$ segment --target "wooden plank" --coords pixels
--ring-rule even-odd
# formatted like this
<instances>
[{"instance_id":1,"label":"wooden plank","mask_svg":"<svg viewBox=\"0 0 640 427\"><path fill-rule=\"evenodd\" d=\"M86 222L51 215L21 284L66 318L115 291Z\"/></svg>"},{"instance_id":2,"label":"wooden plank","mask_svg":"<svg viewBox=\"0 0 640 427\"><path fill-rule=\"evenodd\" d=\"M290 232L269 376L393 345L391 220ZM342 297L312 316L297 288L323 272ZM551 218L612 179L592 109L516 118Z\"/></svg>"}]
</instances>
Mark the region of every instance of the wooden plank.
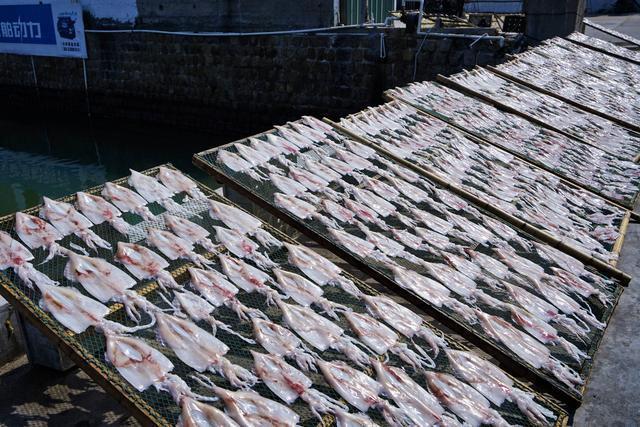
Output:
<instances>
[{"instance_id":1,"label":"wooden plank","mask_svg":"<svg viewBox=\"0 0 640 427\"><path fill-rule=\"evenodd\" d=\"M595 109L543 88L505 72L500 70L495 67L488 65L486 68L490 71L502 77L549 96L553 97L582 110L609 120L626 128L640 133L640 126L634 124L627 121Z\"/></svg>"}]
</instances>

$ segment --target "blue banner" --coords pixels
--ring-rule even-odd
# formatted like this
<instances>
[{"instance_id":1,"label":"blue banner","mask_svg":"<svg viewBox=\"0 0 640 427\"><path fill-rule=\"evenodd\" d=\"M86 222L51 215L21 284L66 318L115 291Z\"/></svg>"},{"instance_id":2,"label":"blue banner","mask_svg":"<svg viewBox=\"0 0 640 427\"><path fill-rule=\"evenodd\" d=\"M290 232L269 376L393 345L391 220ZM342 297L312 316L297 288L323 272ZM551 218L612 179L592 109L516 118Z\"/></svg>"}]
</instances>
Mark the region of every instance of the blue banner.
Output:
<instances>
[{"instance_id":1,"label":"blue banner","mask_svg":"<svg viewBox=\"0 0 640 427\"><path fill-rule=\"evenodd\" d=\"M53 20L51 4L43 4L41 5L16 5L0 6L0 43L40 44L53 45L57 44Z\"/></svg>"},{"instance_id":2,"label":"blue banner","mask_svg":"<svg viewBox=\"0 0 640 427\"><path fill-rule=\"evenodd\" d=\"M73 3L69 0L46 0L42 3L26 4L0 4L0 52L28 55L55 56L67 57L86 58L86 47L81 5L77 1Z\"/></svg>"}]
</instances>

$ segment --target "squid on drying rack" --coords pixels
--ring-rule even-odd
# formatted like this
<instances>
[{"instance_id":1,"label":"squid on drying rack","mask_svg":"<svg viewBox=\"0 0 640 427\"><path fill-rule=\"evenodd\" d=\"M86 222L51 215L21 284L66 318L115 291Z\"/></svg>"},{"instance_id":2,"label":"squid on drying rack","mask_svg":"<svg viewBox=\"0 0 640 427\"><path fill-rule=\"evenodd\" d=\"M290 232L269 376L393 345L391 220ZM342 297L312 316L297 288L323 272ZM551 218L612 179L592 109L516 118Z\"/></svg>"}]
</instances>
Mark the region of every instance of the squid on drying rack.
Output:
<instances>
[{"instance_id":1,"label":"squid on drying rack","mask_svg":"<svg viewBox=\"0 0 640 427\"><path fill-rule=\"evenodd\" d=\"M74 234L82 239L90 249L97 250L96 246L106 249L112 250L112 246L89 228L94 225L91 221L81 214L70 204L63 202L55 201L43 196L44 203L39 212L40 217L47 220L64 236Z\"/></svg>"},{"instance_id":2,"label":"squid on drying rack","mask_svg":"<svg viewBox=\"0 0 640 427\"><path fill-rule=\"evenodd\" d=\"M116 184L114 183L106 182L101 193L103 197L109 200L123 212L132 212L140 216L145 220L152 220L154 217L151 211L146 206L147 202L140 195L129 189Z\"/></svg>"},{"instance_id":3,"label":"squid on drying rack","mask_svg":"<svg viewBox=\"0 0 640 427\"><path fill-rule=\"evenodd\" d=\"M67 251L56 242L64 237L56 228L42 219L22 212L15 213L15 230L19 238L31 249L43 248L47 250L48 254L43 263L50 260L57 255L65 256Z\"/></svg>"}]
</instances>

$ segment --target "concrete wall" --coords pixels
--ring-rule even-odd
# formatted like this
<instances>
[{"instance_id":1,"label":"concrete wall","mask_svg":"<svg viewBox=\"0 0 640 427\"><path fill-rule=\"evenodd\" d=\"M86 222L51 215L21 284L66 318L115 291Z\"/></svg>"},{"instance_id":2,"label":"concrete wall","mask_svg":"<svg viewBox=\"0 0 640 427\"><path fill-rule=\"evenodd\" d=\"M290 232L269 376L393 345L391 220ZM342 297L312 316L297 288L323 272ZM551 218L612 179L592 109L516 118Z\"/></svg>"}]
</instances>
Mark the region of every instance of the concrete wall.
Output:
<instances>
[{"instance_id":1,"label":"concrete wall","mask_svg":"<svg viewBox=\"0 0 640 427\"><path fill-rule=\"evenodd\" d=\"M566 0L562 1L554 0L525 0L523 8L526 15L526 35L535 41L543 40L557 36L565 36L573 32L581 30L584 17L586 0Z\"/></svg>"},{"instance_id":2,"label":"concrete wall","mask_svg":"<svg viewBox=\"0 0 640 427\"><path fill-rule=\"evenodd\" d=\"M189 30L232 31L250 31L329 27L334 25L334 0L328 0L241 0L138 0L139 21L142 26L148 26Z\"/></svg>"},{"instance_id":3,"label":"concrete wall","mask_svg":"<svg viewBox=\"0 0 640 427\"><path fill-rule=\"evenodd\" d=\"M337 116L353 112L380 101L383 90L411 81L414 68L414 55L422 39L398 30L385 35L386 57L380 58L380 34L376 32L363 35L303 35L213 38L134 33L104 34L87 34L88 53L87 68L90 104L93 115L210 129L226 134L241 131L248 134L306 114ZM0 54L0 93L5 107L15 111L86 114L82 61L57 58L34 58L40 89L36 91L29 57ZM426 40L418 59L417 79L434 78L438 73L449 74L479 64L496 63L502 59L504 50L486 40L469 49L470 40Z\"/></svg>"}]
</instances>

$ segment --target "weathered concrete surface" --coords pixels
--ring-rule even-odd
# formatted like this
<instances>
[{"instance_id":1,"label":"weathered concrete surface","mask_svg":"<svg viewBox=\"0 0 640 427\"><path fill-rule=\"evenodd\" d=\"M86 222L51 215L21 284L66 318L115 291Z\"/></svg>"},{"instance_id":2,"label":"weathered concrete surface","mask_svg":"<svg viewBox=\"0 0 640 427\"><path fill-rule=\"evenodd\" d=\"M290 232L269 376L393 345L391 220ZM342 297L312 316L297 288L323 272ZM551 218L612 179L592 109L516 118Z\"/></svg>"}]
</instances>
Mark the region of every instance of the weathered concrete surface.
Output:
<instances>
[{"instance_id":1,"label":"weathered concrete surface","mask_svg":"<svg viewBox=\"0 0 640 427\"><path fill-rule=\"evenodd\" d=\"M110 397L83 372L78 369L63 373L28 364L26 356L22 356L11 363L0 366L0 418L0 426L90 426L94 427L113 426L136 426L140 425L114 400Z\"/></svg>"},{"instance_id":2,"label":"weathered concrete surface","mask_svg":"<svg viewBox=\"0 0 640 427\"><path fill-rule=\"evenodd\" d=\"M553 0L524 0L523 5L523 11L526 15L526 35L534 41L538 41L543 40L557 36L565 36L582 28L582 21L584 16L586 0L567 0L563 1Z\"/></svg>"},{"instance_id":3,"label":"weathered concrete surface","mask_svg":"<svg viewBox=\"0 0 640 427\"><path fill-rule=\"evenodd\" d=\"M574 426L637 426L640 422L640 336L638 332L640 328L640 259L640 224L632 224L627 234L619 266L624 271L635 277L625 291L611 320L596 356L591 378L588 384L583 403L575 414Z\"/></svg>"},{"instance_id":4,"label":"weathered concrete surface","mask_svg":"<svg viewBox=\"0 0 640 427\"><path fill-rule=\"evenodd\" d=\"M640 39L640 14L630 14L628 15L606 15L594 17L589 17L589 20L606 27L619 32L624 33L635 38ZM621 43L621 40L602 32L592 28L586 27L584 32L588 35L600 38L604 40L616 43Z\"/></svg>"}]
</instances>

